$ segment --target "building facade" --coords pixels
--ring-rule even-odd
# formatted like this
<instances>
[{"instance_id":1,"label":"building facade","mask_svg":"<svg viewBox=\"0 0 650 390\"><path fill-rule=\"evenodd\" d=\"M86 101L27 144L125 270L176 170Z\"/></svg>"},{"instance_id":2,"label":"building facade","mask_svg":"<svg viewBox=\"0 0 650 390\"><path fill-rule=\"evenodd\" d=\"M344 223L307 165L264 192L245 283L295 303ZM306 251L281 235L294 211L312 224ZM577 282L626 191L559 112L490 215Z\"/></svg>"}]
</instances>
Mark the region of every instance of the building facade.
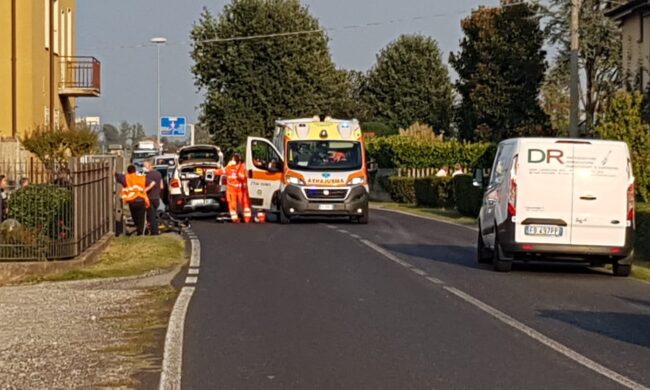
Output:
<instances>
[{"instance_id":1,"label":"building facade","mask_svg":"<svg viewBox=\"0 0 650 390\"><path fill-rule=\"evenodd\" d=\"M607 15L618 22L621 26L622 40L622 69L627 80L631 86L645 90L650 80L650 0L631 0L608 11Z\"/></svg>"},{"instance_id":2,"label":"building facade","mask_svg":"<svg viewBox=\"0 0 650 390\"><path fill-rule=\"evenodd\" d=\"M76 55L76 45L75 40L76 0L0 0L0 139L9 140L16 140L37 127L49 128L54 127L70 128L75 122L76 98L100 96L100 63L92 57L80 57Z\"/></svg>"}]
</instances>

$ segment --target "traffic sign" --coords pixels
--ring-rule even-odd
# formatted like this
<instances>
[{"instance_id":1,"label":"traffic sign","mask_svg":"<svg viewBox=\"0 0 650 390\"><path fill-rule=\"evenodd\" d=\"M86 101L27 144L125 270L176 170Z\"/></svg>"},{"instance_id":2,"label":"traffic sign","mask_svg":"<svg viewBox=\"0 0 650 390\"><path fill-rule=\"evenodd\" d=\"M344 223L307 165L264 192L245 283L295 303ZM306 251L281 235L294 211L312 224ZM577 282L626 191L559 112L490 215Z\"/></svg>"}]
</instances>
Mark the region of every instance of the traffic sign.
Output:
<instances>
[{"instance_id":1,"label":"traffic sign","mask_svg":"<svg viewBox=\"0 0 650 390\"><path fill-rule=\"evenodd\" d=\"M185 117L173 117L170 116L166 117L160 117L160 133L161 137L186 137L186 126L187 122Z\"/></svg>"}]
</instances>

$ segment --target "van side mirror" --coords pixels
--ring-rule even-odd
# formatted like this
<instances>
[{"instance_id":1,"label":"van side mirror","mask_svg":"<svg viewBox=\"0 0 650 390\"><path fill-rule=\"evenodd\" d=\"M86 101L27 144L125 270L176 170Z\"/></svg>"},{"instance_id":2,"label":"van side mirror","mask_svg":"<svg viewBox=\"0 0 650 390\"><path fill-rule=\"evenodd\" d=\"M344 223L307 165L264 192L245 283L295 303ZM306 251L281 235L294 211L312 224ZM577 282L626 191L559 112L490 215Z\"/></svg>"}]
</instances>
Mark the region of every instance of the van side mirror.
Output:
<instances>
[{"instance_id":1,"label":"van side mirror","mask_svg":"<svg viewBox=\"0 0 650 390\"><path fill-rule=\"evenodd\" d=\"M370 174L374 173L378 171L378 166L377 162L373 159L370 159L367 163L367 172Z\"/></svg>"},{"instance_id":2,"label":"van side mirror","mask_svg":"<svg viewBox=\"0 0 650 390\"><path fill-rule=\"evenodd\" d=\"M272 173L282 172L281 171L281 167L280 163L276 160L272 160L268 165L268 171Z\"/></svg>"}]
</instances>

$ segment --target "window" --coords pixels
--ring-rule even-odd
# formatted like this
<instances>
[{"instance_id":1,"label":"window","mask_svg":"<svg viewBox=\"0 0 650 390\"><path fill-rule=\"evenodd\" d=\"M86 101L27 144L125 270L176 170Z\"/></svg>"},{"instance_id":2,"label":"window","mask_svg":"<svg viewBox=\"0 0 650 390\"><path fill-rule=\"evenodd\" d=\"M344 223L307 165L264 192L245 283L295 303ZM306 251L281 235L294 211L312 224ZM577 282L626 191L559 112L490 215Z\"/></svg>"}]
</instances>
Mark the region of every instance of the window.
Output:
<instances>
[{"instance_id":1,"label":"window","mask_svg":"<svg viewBox=\"0 0 650 390\"><path fill-rule=\"evenodd\" d=\"M50 30L50 15L49 0L43 0L44 15L44 35L45 49L49 49L50 45L50 38L49 34Z\"/></svg>"},{"instance_id":2,"label":"window","mask_svg":"<svg viewBox=\"0 0 650 390\"><path fill-rule=\"evenodd\" d=\"M489 186L495 186L502 183L505 177L507 176L510 162L508 159L509 153L512 148L512 145L503 145L499 147L497 153L492 170Z\"/></svg>"},{"instance_id":3,"label":"window","mask_svg":"<svg viewBox=\"0 0 650 390\"><path fill-rule=\"evenodd\" d=\"M639 15L639 36L638 43L643 43L644 39L644 28L645 18L643 14L641 12Z\"/></svg>"},{"instance_id":4,"label":"window","mask_svg":"<svg viewBox=\"0 0 650 390\"><path fill-rule=\"evenodd\" d=\"M362 162L361 146L359 142L341 141L293 141L288 143L287 154L287 160L289 168L301 170L355 170L361 168Z\"/></svg>"},{"instance_id":5,"label":"window","mask_svg":"<svg viewBox=\"0 0 650 390\"><path fill-rule=\"evenodd\" d=\"M55 54L59 55L59 29L60 31L59 22L60 20L58 16L59 14L59 1L55 0L54 1L54 13L53 11L54 17L54 23L53 30L54 42L52 43L53 49Z\"/></svg>"},{"instance_id":6,"label":"window","mask_svg":"<svg viewBox=\"0 0 650 390\"><path fill-rule=\"evenodd\" d=\"M264 170L269 170L271 166L277 166L281 160L275 151L269 143L262 141L252 141L251 148L253 161L252 161L256 168Z\"/></svg>"},{"instance_id":7,"label":"window","mask_svg":"<svg viewBox=\"0 0 650 390\"><path fill-rule=\"evenodd\" d=\"M73 26L72 21L72 12L70 8L68 8L67 11L67 33L66 37L67 43L67 56L73 56L72 35Z\"/></svg>"}]
</instances>

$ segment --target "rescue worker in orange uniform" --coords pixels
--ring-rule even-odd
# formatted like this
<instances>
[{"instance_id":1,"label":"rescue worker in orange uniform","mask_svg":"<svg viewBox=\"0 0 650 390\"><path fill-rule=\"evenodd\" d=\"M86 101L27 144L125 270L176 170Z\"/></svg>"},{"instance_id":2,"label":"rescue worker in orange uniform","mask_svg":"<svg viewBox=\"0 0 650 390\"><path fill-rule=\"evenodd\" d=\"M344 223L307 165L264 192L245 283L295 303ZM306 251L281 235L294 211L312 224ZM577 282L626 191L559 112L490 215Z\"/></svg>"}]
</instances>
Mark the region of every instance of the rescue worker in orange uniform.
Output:
<instances>
[{"instance_id":1,"label":"rescue worker in orange uniform","mask_svg":"<svg viewBox=\"0 0 650 390\"><path fill-rule=\"evenodd\" d=\"M241 156L235 153L225 168L216 171L216 175L225 175L227 179L227 187L226 196L232 223L240 223L238 208L241 206L244 216L244 221L247 223L251 221L251 216L250 203L248 200L248 191L246 183L246 174L245 167L241 160Z\"/></svg>"},{"instance_id":2,"label":"rescue worker in orange uniform","mask_svg":"<svg viewBox=\"0 0 650 390\"><path fill-rule=\"evenodd\" d=\"M143 235L145 231L145 219L147 210L150 206L150 202L145 189L148 185L146 177L136 173L136 169L134 165L129 165L127 171L127 175L116 174L116 181L122 185L121 199L127 203L133 220L136 226L136 235Z\"/></svg>"}]
</instances>

